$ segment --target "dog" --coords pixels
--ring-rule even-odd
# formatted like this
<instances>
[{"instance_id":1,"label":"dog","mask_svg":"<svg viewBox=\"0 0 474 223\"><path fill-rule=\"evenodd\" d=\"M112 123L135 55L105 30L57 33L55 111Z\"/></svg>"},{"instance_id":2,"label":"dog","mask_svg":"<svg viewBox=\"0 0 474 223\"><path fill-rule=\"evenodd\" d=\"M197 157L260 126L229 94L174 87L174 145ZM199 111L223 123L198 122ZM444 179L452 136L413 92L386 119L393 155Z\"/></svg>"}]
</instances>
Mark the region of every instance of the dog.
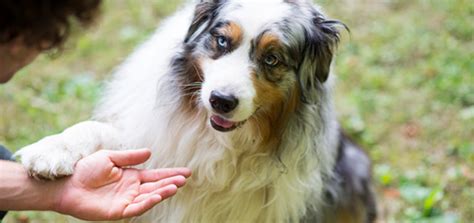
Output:
<instances>
[{"instance_id":1,"label":"dog","mask_svg":"<svg viewBox=\"0 0 474 223\"><path fill-rule=\"evenodd\" d=\"M151 148L155 154L145 167L154 168L185 166L192 169L193 176L179 193L135 221L148 222L373 222L376 216L375 199L371 183L371 165L367 155L340 130L332 103L331 91L334 79L330 69L340 35L341 22L327 18L316 5L304 0L201 0L190 3L165 22L146 43L141 46L120 66L107 86L104 95L91 120L79 123L59 134L47 137L20 150L17 155L32 175L51 179L72 174L75 163L81 158L101 149Z\"/></svg>"}]
</instances>

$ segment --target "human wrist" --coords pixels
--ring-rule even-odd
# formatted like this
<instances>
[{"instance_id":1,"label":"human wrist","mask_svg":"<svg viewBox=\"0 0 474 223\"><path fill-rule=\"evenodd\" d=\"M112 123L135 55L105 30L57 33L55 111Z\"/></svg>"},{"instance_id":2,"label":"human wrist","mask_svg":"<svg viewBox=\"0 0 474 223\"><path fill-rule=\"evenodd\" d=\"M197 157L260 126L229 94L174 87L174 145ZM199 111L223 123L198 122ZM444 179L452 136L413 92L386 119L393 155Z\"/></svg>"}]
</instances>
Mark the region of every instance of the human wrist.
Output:
<instances>
[{"instance_id":1,"label":"human wrist","mask_svg":"<svg viewBox=\"0 0 474 223\"><path fill-rule=\"evenodd\" d=\"M0 190L2 193L0 196L0 209L9 210L54 210L55 202L60 182L38 181L28 176L27 172L21 164L11 162L1 161L0 175L1 175L2 182L0 182Z\"/></svg>"},{"instance_id":2,"label":"human wrist","mask_svg":"<svg viewBox=\"0 0 474 223\"><path fill-rule=\"evenodd\" d=\"M67 212L68 208L68 203L67 201L68 199L66 195L67 183L69 177L57 180L48 182L49 183L47 191L51 192L50 193L48 200L46 205L48 206L49 210L59 213L64 214L71 214Z\"/></svg>"},{"instance_id":3,"label":"human wrist","mask_svg":"<svg viewBox=\"0 0 474 223\"><path fill-rule=\"evenodd\" d=\"M31 194L31 200L34 205L28 209L32 210L49 211L57 211L58 207L58 203L61 196L62 190L63 180L51 181L41 181L27 175L26 184L25 190L29 190L25 194Z\"/></svg>"}]
</instances>

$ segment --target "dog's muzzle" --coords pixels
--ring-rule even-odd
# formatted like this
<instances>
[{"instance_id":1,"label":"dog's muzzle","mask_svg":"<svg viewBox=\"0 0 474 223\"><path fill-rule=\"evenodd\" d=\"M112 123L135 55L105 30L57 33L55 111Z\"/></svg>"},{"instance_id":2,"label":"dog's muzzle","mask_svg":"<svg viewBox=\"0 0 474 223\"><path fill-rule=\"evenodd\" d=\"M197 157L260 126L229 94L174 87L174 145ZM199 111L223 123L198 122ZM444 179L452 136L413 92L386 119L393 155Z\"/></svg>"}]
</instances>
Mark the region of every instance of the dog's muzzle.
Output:
<instances>
[{"instance_id":1,"label":"dog's muzzle","mask_svg":"<svg viewBox=\"0 0 474 223\"><path fill-rule=\"evenodd\" d=\"M233 130L242 125L245 122L235 122L231 121L226 118L238 107L239 101L235 96L222 93L218 91L212 91L210 96L209 101L214 113L217 113L211 116L210 121L213 128L219 131L224 132L228 132Z\"/></svg>"}]
</instances>

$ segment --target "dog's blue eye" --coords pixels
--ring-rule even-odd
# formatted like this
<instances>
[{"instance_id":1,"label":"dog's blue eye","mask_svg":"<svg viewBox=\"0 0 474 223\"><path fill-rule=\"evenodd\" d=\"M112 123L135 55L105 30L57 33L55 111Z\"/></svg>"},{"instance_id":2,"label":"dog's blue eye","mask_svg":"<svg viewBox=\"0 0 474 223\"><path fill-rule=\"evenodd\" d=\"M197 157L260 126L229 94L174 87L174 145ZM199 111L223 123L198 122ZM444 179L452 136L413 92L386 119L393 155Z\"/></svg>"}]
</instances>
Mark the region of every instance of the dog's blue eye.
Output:
<instances>
[{"instance_id":1,"label":"dog's blue eye","mask_svg":"<svg viewBox=\"0 0 474 223\"><path fill-rule=\"evenodd\" d=\"M223 48L227 48L228 46L228 42L226 37L222 36L218 36L217 39L217 43L219 47Z\"/></svg>"},{"instance_id":2,"label":"dog's blue eye","mask_svg":"<svg viewBox=\"0 0 474 223\"><path fill-rule=\"evenodd\" d=\"M271 67L278 65L279 61L277 57L273 55L267 55L266 57L265 55L264 62L265 64L269 66L273 66Z\"/></svg>"}]
</instances>

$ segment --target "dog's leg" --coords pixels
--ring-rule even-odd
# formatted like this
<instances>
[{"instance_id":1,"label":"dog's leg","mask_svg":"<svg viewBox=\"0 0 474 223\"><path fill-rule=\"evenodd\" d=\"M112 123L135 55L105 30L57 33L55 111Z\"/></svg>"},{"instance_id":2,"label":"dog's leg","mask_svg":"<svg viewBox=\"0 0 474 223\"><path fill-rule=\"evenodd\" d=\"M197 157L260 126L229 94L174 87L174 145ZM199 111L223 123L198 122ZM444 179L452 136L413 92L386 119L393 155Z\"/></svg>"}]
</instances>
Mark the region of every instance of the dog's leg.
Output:
<instances>
[{"instance_id":1,"label":"dog's leg","mask_svg":"<svg viewBox=\"0 0 474 223\"><path fill-rule=\"evenodd\" d=\"M337 161L334 171L334 178L326 187L327 194L329 203L326 214L325 222L348 223L371 223L375 221L376 215L376 208L375 195L371 180L371 163L369 158L363 150L343 134L341 134Z\"/></svg>"},{"instance_id":2,"label":"dog's leg","mask_svg":"<svg viewBox=\"0 0 474 223\"><path fill-rule=\"evenodd\" d=\"M64 176L71 175L73 172L74 166L78 160L100 149L121 149L123 146L120 140L119 131L111 125L93 121L85 121L71 127L59 134L46 137L35 143L27 146L16 152L14 156L20 158L22 163L33 177L45 179L53 179Z\"/></svg>"},{"instance_id":3,"label":"dog's leg","mask_svg":"<svg viewBox=\"0 0 474 223\"><path fill-rule=\"evenodd\" d=\"M375 194L373 190L371 179L371 163L367 155L354 143L345 136L341 134L337 160L334 169L334 175L325 182L325 202L320 211L312 210L308 210L307 215L303 218L301 222L322 223L371 223L375 222L377 213L376 208Z\"/></svg>"}]
</instances>

